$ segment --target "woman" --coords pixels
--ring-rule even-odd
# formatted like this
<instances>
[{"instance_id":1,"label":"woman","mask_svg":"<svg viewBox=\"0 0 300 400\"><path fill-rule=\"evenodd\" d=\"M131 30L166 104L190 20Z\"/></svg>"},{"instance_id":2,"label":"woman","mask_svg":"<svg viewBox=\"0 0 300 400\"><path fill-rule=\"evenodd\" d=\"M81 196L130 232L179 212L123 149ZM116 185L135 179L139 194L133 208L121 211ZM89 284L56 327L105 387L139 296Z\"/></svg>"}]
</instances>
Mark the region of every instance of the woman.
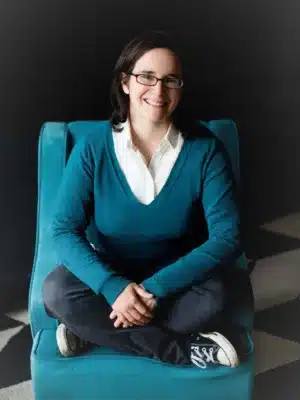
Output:
<instances>
[{"instance_id":1,"label":"woman","mask_svg":"<svg viewBox=\"0 0 300 400\"><path fill-rule=\"evenodd\" d=\"M224 155L216 139L203 129L197 137L188 130L179 130L175 111L181 98L183 87L182 68L178 57L167 36L159 32L151 32L133 39L124 49L115 66L111 95L114 110L107 128L88 135L76 145L70 156L62 181L51 228L54 243L60 263L46 278L43 289L45 307L48 313L60 321L57 331L57 343L62 356L73 356L86 350L89 344L111 347L122 353L151 357L164 362L179 365L195 365L201 368L217 363L233 367L239 365L239 358L231 340L225 333L223 321L226 295L221 272L227 264L233 263L239 252L239 220L232 177ZM92 245L84 233L93 217L97 234Z\"/></svg>"}]
</instances>

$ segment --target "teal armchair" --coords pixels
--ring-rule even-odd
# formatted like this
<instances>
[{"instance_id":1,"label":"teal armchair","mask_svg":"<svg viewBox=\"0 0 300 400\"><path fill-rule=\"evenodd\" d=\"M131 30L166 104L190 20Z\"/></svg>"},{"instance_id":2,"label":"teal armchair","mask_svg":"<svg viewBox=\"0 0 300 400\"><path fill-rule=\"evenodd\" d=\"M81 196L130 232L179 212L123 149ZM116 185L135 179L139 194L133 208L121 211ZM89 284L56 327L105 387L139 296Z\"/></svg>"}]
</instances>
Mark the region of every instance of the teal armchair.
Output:
<instances>
[{"instance_id":1,"label":"teal armchair","mask_svg":"<svg viewBox=\"0 0 300 400\"><path fill-rule=\"evenodd\" d=\"M238 288L232 314L232 320L240 328L244 330L249 342L250 353L248 358L238 367L232 369L224 366L212 367L207 370L203 370L193 367L181 367L164 364L156 360L120 354L111 349L95 347L86 354L72 358L63 358L56 347L55 333L57 322L46 315L42 299L42 285L46 276L56 266L56 258L53 251L48 228L50 224L53 204L70 151L79 138L97 127L102 121L81 121L68 123L45 123L42 128L39 139L38 166L38 200L35 256L31 280L29 304L30 319L33 342L31 354L31 371L35 400L177 400L250 400L252 396L253 374L253 347L251 337L253 318L253 297L245 253L237 261L237 270L243 278L245 289ZM200 122L213 132L223 143L231 160L236 180L240 183L239 160L239 145L236 125L230 120ZM93 228L92 223L87 232L88 237L93 235Z\"/></svg>"}]
</instances>

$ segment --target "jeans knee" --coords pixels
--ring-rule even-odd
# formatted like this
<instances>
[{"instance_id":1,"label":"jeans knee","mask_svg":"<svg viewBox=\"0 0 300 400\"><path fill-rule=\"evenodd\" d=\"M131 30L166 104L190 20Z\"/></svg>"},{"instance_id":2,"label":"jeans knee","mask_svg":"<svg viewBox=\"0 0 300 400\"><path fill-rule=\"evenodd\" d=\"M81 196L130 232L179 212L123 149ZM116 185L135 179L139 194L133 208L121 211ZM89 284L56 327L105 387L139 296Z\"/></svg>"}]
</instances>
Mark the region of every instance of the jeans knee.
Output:
<instances>
[{"instance_id":1,"label":"jeans knee","mask_svg":"<svg viewBox=\"0 0 300 400\"><path fill-rule=\"evenodd\" d=\"M47 314L53 317L56 317L61 314L64 309L66 309L66 299L65 295L66 291L66 282L64 278L64 274L62 270L61 271L61 266L57 266L53 271L48 274L44 281L43 286L43 300L45 308Z\"/></svg>"},{"instance_id":2,"label":"jeans knee","mask_svg":"<svg viewBox=\"0 0 300 400\"><path fill-rule=\"evenodd\" d=\"M206 293L206 300L209 305L210 303L210 308L212 311L212 315L218 315L224 311L225 307L226 300L225 299L225 293L221 290L218 292L210 292Z\"/></svg>"},{"instance_id":3,"label":"jeans knee","mask_svg":"<svg viewBox=\"0 0 300 400\"><path fill-rule=\"evenodd\" d=\"M215 280L210 280L201 285L193 287L194 292L196 292L198 296L197 306L195 303L195 311L199 316L199 321L201 320L203 325L213 324L221 318L223 318L224 311L226 310L227 299L226 298L226 290L224 285L221 280L213 279Z\"/></svg>"}]
</instances>

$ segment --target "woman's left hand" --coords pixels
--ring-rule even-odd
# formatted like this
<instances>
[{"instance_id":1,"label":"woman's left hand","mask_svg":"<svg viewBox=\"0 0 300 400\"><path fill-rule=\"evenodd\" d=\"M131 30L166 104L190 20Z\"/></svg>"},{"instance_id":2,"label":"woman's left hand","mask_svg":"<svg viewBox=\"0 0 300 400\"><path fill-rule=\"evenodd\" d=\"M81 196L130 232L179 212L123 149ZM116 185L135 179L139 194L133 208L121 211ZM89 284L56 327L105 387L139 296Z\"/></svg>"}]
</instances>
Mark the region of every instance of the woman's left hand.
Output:
<instances>
[{"instance_id":1,"label":"woman's left hand","mask_svg":"<svg viewBox=\"0 0 300 400\"><path fill-rule=\"evenodd\" d=\"M145 305L151 312L154 311L157 305L157 302L155 298L149 298L149 294L143 286L144 285L140 284L135 287L136 293L140 296L142 300ZM121 327L126 328L136 325L129 321L125 323L123 323L123 318L120 317L117 312L113 310L110 315L110 319L114 319L117 318L114 323L114 326L117 328L121 326Z\"/></svg>"}]
</instances>

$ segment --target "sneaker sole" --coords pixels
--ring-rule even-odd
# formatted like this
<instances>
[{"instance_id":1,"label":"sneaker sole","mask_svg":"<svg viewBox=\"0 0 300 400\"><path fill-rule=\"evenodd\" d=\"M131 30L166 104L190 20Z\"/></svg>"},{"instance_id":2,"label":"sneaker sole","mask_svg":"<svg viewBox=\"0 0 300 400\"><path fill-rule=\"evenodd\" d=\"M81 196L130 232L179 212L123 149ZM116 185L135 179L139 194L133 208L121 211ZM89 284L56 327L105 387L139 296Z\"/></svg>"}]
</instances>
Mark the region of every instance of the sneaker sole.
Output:
<instances>
[{"instance_id":1,"label":"sneaker sole","mask_svg":"<svg viewBox=\"0 0 300 400\"><path fill-rule=\"evenodd\" d=\"M57 329L56 332L56 339L58 348L61 354L65 357L69 357L74 356L74 352L69 346L67 337L66 332L67 327L65 325L61 324L60 324Z\"/></svg>"},{"instance_id":2,"label":"sneaker sole","mask_svg":"<svg viewBox=\"0 0 300 400\"><path fill-rule=\"evenodd\" d=\"M211 332L213 333L203 334L201 332L201 336L212 340L219 345L220 348L222 348L230 364L230 367L236 367L240 364L238 356L234 347L233 346L226 337L221 334L217 332Z\"/></svg>"}]
</instances>

